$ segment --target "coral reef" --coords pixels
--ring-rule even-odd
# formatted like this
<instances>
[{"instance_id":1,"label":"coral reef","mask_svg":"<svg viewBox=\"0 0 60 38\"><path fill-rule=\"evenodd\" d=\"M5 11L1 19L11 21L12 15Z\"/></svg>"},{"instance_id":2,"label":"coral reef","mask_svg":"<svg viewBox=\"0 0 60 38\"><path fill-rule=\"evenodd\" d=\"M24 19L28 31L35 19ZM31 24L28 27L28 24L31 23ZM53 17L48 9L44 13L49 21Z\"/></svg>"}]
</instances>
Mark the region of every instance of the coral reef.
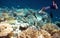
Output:
<instances>
[{"instance_id":1,"label":"coral reef","mask_svg":"<svg viewBox=\"0 0 60 38\"><path fill-rule=\"evenodd\" d=\"M60 30L54 30L52 33L52 38L60 38Z\"/></svg>"},{"instance_id":2,"label":"coral reef","mask_svg":"<svg viewBox=\"0 0 60 38\"><path fill-rule=\"evenodd\" d=\"M42 29L38 31L39 30L33 30L35 29L28 28L27 30L20 32L19 36L17 37L20 38L51 38L51 36L47 31L43 30Z\"/></svg>"},{"instance_id":3,"label":"coral reef","mask_svg":"<svg viewBox=\"0 0 60 38\"><path fill-rule=\"evenodd\" d=\"M52 23L46 23L45 25L40 28L49 32L51 34L52 31L54 30L58 30L60 28L58 26Z\"/></svg>"},{"instance_id":4,"label":"coral reef","mask_svg":"<svg viewBox=\"0 0 60 38\"><path fill-rule=\"evenodd\" d=\"M8 36L13 30L12 26L7 23L0 23L0 38L6 38L10 36Z\"/></svg>"},{"instance_id":5,"label":"coral reef","mask_svg":"<svg viewBox=\"0 0 60 38\"><path fill-rule=\"evenodd\" d=\"M1 14L0 12L0 38L60 38L60 28L58 27L60 24L60 22L55 23L55 24L51 22L51 18L50 17L45 11L42 10L38 11L40 10L28 9L24 8L26 9L10 9L9 11L6 9L3 10L3 9L0 10ZM2 10L2 11L1 12L1 10ZM58 26L57 27L57 25L58 25Z\"/></svg>"}]
</instances>

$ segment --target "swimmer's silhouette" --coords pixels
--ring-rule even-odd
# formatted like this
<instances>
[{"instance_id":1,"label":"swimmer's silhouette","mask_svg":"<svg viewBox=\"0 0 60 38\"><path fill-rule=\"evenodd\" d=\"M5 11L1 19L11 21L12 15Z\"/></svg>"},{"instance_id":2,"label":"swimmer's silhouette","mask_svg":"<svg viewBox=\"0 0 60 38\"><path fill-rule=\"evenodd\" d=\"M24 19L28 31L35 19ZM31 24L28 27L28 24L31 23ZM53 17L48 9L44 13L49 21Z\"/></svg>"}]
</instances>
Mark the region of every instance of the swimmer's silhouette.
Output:
<instances>
[{"instance_id":1,"label":"swimmer's silhouette","mask_svg":"<svg viewBox=\"0 0 60 38\"><path fill-rule=\"evenodd\" d=\"M51 9L55 10L59 8L58 7L55 0L53 0L51 5L46 7L44 7L40 10L46 11L45 10ZM53 18L53 14L54 13L50 12L50 17Z\"/></svg>"}]
</instances>

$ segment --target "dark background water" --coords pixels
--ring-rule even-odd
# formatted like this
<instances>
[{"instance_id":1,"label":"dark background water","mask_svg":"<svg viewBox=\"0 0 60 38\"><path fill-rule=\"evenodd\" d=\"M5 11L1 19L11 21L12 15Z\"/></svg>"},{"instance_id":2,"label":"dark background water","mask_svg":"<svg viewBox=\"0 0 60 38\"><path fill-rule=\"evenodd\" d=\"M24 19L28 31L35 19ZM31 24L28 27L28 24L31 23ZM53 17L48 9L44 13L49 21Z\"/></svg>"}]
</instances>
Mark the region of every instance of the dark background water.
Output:
<instances>
[{"instance_id":1,"label":"dark background water","mask_svg":"<svg viewBox=\"0 0 60 38\"><path fill-rule=\"evenodd\" d=\"M19 7L19 8L31 8L31 9L41 9L42 7L44 7L44 6L48 6L52 4L52 0L0 0L0 7L9 7L10 9L12 7L18 8ZM52 19L53 21L60 21L60 1L59 0L56 0L56 2L58 4L59 9L58 10L54 10L52 12L53 13L53 18ZM50 10L47 10L48 13L50 13L51 8ZM49 12L48 11L49 11Z\"/></svg>"}]
</instances>

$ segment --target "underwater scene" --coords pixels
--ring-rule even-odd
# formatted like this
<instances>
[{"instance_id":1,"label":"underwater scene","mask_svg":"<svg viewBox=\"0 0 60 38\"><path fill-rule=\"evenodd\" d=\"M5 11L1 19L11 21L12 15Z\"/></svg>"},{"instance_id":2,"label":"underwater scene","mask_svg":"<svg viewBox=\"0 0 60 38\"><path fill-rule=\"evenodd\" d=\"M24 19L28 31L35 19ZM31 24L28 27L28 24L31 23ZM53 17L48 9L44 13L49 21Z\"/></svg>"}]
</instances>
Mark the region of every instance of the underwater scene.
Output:
<instances>
[{"instance_id":1,"label":"underwater scene","mask_svg":"<svg viewBox=\"0 0 60 38\"><path fill-rule=\"evenodd\" d=\"M60 2L59 0L0 0L0 38L60 38L60 4L59 6Z\"/></svg>"}]
</instances>

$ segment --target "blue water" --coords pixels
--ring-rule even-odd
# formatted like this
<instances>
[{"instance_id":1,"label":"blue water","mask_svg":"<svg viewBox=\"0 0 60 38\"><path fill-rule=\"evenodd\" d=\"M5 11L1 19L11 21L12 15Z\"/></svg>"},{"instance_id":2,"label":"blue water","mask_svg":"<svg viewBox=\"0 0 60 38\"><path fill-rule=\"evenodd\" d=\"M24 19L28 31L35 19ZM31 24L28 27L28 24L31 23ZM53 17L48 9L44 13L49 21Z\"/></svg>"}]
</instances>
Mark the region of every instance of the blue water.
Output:
<instances>
[{"instance_id":1,"label":"blue water","mask_svg":"<svg viewBox=\"0 0 60 38\"><path fill-rule=\"evenodd\" d=\"M9 8L13 7L18 8L26 8L37 9L37 10L42 8L42 7L51 5L52 4L52 0L0 0L0 7L9 7ZM59 6L60 2L59 0L56 0L56 2L58 5L59 9L57 10L53 10L52 13L53 11L53 16L52 20L55 21L60 21L60 4ZM50 10L47 10L48 13L50 13Z\"/></svg>"}]
</instances>

